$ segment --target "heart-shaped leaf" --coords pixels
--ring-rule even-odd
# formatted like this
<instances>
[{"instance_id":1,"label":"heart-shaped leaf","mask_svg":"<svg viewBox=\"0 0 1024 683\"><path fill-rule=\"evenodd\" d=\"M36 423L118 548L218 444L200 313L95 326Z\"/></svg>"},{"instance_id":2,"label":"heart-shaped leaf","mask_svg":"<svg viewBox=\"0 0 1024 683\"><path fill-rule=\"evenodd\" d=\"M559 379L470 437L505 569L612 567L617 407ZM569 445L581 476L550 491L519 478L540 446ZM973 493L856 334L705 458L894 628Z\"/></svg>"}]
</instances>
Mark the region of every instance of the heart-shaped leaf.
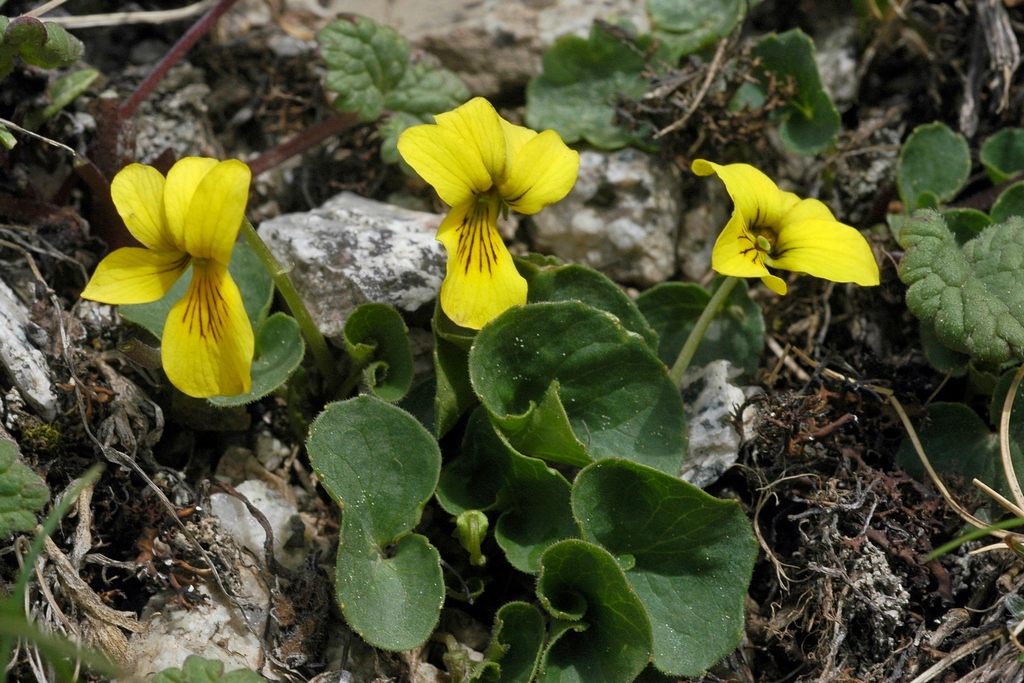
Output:
<instances>
[{"instance_id":1,"label":"heart-shaped leaf","mask_svg":"<svg viewBox=\"0 0 1024 683\"><path fill-rule=\"evenodd\" d=\"M412 352L406 325L400 314L390 305L382 303L367 303L361 305L346 318L343 333L346 348L356 366L363 366L364 379L371 392L377 397L389 402L395 402L403 398L411 387L414 375Z\"/></svg>"},{"instance_id":2,"label":"heart-shaped leaf","mask_svg":"<svg viewBox=\"0 0 1024 683\"><path fill-rule=\"evenodd\" d=\"M1004 223L989 226L976 238L959 247L940 214L930 209L916 211L902 227L899 242L907 250L899 267L900 278L908 285L906 301L912 312L924 322L933 325L937 339L954 351L967 354L977 361L999 364L1021 356L1024 349L1024 281L1020 276L1024 261L1024 218L1014 218Z\"/></svg>"},{"instance_id":3,"label":"heart-shaped leaf","mask_svg":"<svg viewBox=\"0 0 1024 683\"><path fill-rule=\"evenodd\" d=\"M329 494L342 508L336 578L337 597L348 624L369 644L388 650L405 650L424 644L436 626L444 598L444 588L438 552L424 536L411 533L419 521L425 503L432 497L440 473L441 455L436 441L411 415L374 397L364 396L329 405L311 425L307 448L312 466Z\"/></svg>"},{"instance_id":4,"label":"heart-shaped leaf","mask_svg":"<svg viewBox=\"0 0 1024 683\"><path fill-rule=\"evenodd\" d=\"M608 459L589 466L578 474L572 492L573 510L582 527L584 539L604 547L626 568L625 576L645 608L653 633L653 662L661 671L675 675L696 677L736 647L742 638L744 623L744 603L758 547L747 517L736 502L719 500L680 479L626 460Z\"/></svg>"},{"instance_id":5,"label":"heart-shaped leaf","mask_svg":"<svg viewBox=\"0 0 1024 683\"><path fill-rule=\"evenodd\" d=\"M536 683L630 683L642 671L650 659L652 644L651 626L642 603L628 582L615 558L602 548L580 540L566 540L550 547L542 557L537 592L542 604L555 619L550 640L542 661Z\"/></svg>"},{"instance_id":6,"label":"heart-shaped leaf","mask_svg":"<svg viewBox=\"0 0 1024 683\"><path fill-rule=\"evenodd\" d=\"M642 338L626 330L615 317L578 302L537 303L510 309L481 329L470 353L469 367L473 388L491 415L491 419L516 450L524 454L581 466L596 458L623 457L672 473L679 473L686 446L685 421L680 394L668 377L665 366Z\"/></svg>"}]
</instances>

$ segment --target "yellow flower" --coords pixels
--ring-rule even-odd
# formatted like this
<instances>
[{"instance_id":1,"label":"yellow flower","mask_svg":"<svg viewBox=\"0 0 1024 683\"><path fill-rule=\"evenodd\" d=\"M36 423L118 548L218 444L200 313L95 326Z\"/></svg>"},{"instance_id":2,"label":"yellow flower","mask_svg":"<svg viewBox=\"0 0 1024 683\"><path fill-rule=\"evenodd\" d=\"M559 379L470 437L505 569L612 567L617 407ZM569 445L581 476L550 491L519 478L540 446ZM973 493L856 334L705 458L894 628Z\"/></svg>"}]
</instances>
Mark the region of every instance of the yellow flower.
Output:
<instances>
[{"instance_id":1,"label":"yellow flower","mask_svg":"<svg viewBox=\"0 0 1024 683\"><path fill-rule=\"evenodd\" d=\"M838 221L823 203L815 199L801 199L793 193L782 191L762 172L746 164L719 165L698 158L691 168L699 176L718 174L735 204L731 219L717 239L712 256L712 268L721 274L736 277L760 277L769 288L781 295L787 292L786 282L768 271L766 266L808 274L837 282L853 282L865 286L879 285L879 270L869 245L859 231Z\"/></svg>"},{"instance_id":2,"label":"yellow flower","mask_svg":"<svg viewBox=\"0 0 1024 683\"><path fill-rule=\"evenodd\" d=\"M120 171L111 182L112 200L129 230L146 248L119 248L101 261L81 297L116 305L152 302L161 299L191 264L193 271L188 293L172 307L164 326L161 355L163 367L171 383L189 396L235 395L250 391L254 336L240 294L227 269L248 198L251 171L244 163L234 160L219 162L214 159L190 157L179 160L165 177L153 167L133 163Z\"/></svg>"},{"instance_id":3,"label":"yellow flower","mask_svg":"<svg viewBox=\"0 0 1024 683\"><path fill-rule=\"evenodd\" d=\"M457 324L477 330L511 306L527 302L527 288L497 230L498 214L510 208L524 214L533 214L564 197L574 185L579 165L579 155L567 147L555 131L536 132L504 121L484 98L476 98L450 112L434 116L436 123L414 126L403 132L397 146L405 161L433 186L442 200L453 207L438 229L437 238L445 247L449 258L440 296L443 311Z\"/></svg>"}]
</instances>

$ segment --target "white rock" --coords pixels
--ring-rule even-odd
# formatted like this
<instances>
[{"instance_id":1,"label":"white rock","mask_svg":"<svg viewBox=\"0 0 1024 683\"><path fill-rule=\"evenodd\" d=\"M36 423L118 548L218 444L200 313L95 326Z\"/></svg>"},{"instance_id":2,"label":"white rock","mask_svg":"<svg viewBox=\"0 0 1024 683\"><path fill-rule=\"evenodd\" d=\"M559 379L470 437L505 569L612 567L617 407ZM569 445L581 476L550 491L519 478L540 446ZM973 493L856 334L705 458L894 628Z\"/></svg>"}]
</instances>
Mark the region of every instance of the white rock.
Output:
<instances>
[{"instance_id":1,"label":"white rock","mask_svg":"<svg viewBox=\"0 0 1024 683\"><path fill-rule=\"evenodd\" d=\"M345 192L329 200L322 207L306 213L285 214L264 222L258 232L285 267L293 266L290 275L300 295L323 334L340 342L345 319L359 304L370 301L389 303L402 311L413 311L434 299L444 277L446 258L443 246L434 239L443 216L400 208Z\"/></svg>"},{"instance_id":2,"label":"white rock","mask_svg":"<svg viewBox=\"0 0 1024 683\"><path fill-rule=\"evenodd\" d=\"M28 404L47 422L53 421L57 414L57 397L52 388L49 370L43 353L31 345L26 335L26 327L30 324L29 311L16 297L12 290L0 280L0 363L6 370L14 385Z\"/></svg>"},{"instance_id":3,"label":"white rock","mask_svg":"<svg viewBox=\"0 0 1024 683\"><path fill-rule=\"evenodd\" d=\"M282 564L294 570L303 566L308 548L304 535L305 526L296 508L260 480L247 480L236 487L237 491L245 496L253 506L261 511L273 530L275 558ZM231 536L241 545L253 552L257 558L263 559L266 535L262 526L241 501L225 493L213 493L211 497L211 513L220 520L222 530Z\"/></svg>"},{"instance_id":4,"label":"white rock","mask_svg":"<svg viewBox=\"0 0 1024 683\"><path fill-rule=\"evenodd\" d=\"M580 155L580 170L576 184L567 197L532 217L532 236L537 250L553 254L565 260L584 264L600 270L616 281L641 286L651 286L672 277L676 269L675 249L683 206L680 175L675 167L638 150L625 149L613 152L583 151Z\"/></svg>"},{"instance_id":5,"label":"white rock","mask_svg":"<svg viewBox=\"0 0 1024 683\"><path fill-rule=\"evenodd\" d=\"M681 473L682 479L696 486L703 487L713 482L735 463L741 443L741 437L733 425L732 417L747 398L759 390L755 387L740 388L730 381L742 373L726 360L716 360L701 368L692 368L685 376L682 385L687 419L688 451ZM748 407L743 414L744 433L753 434L755 411L753 407ZM689 400L695 392L696 398Z\"/></svg>"}]
</instances>

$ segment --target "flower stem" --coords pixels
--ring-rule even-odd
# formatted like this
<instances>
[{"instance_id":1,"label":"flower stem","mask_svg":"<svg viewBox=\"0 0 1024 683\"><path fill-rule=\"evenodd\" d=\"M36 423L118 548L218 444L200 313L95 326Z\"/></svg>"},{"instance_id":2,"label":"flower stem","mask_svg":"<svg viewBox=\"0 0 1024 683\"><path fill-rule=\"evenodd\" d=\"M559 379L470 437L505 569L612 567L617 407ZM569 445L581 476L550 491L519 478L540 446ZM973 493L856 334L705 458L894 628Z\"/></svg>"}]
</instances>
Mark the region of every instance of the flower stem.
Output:
<instances>
[{"instance_id":1,"label":"flower stem","mask_svg":"<svg viewBox=\"0 0 1024 683\"><path fill-rule=\"evenodd\" d=\"M328 393L337 385L340 379L338 374L336 362L324 338L288 276L288 272L278 261L247 219L243 218L241 232L271 276L307 341L318 367L323 375Z\"/></svg>"},{"instance_id":2,"label":"flower stem","mask_svg":"<svg viewBox=\"0 0 1024 683\"><path fill-rule=\"evenodd\" d=\"M669 377L677 387L681 383L683 376L694 356L699 345L711 322L718 314L731 292L739 281L737 277L726 277L721 283L704 309L686 340L669 372Z\"/></svg>"}]
</instances>

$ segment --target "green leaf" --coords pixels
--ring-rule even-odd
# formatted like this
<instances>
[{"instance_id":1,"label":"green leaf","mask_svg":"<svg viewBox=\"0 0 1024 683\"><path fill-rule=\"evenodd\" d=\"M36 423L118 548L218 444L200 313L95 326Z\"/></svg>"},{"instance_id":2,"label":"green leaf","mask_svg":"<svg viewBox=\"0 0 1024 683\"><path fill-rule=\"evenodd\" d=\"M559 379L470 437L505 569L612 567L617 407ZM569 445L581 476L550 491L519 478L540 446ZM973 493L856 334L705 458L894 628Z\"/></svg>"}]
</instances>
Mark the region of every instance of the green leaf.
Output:
<instances>
[{"instance_id":1,"label":"green leaf","mask_svg":"<svg viewBox=\"0 0 1024 683\"><path fill-rule=\"evenodd\" d=\"M580 472L573 486L572 507L582 526L584 539L600 545L628 566L625 577L645 607L653 633L653 662L661 671L678 676L697 677L738 645L743 633L745 599L758 549L749 521L737 502L719 500L682 480L632 462L610 458L591 465Z\"/></svg>"},{"instance_id":2,"label":"green leaf","mask_svg":"<svg viewBox=\"0 0 1024 683\"><path fill-rule=\"evenodd\" d=\"M957 243L961 246L980 234L982 230L994 221L988 215L975 209L963 208L945 210L941 212L949 230L953 233Z\"/></svg>"},{"instance_id":3,"label":"green leaf","mask_svg":"<svg viewBox=\"0 0 1024 683\"><path fill-rule=\"evenodd\" d=\"M13 70L14 57L19 54L26 63L48 69L69 66L79 59L83 53L83 44L59 25L27 16L20 16L13 19L0 16L0 76L1 80Z\"/></svg>"},{"instance_id":4,"label":"green leaf","mask_svg":"<svg viewBox=\"0 0 1024 683\"><path fill-rule=\"evenodd\" d=\"M741 280L731 293L721 311L710 324L692 361L692 366L699 367L718 359L727 359L735 366L742 369L751 377L756 371L764 345L765 326L761 307L750 299L747 283ZM711 297L708 291L693 283L666 282L649 289L637 298L636 304L647 320L659 335L658 357L669 367L674 363L686 340Z\"/></svg>"},{"instance_id":5,"label":"green leaf","mask_svg":"<svg viewBox=\"0 0 1024 683\"><path fill-rule=\"evenodd\" d=\"M35 130L47 120L67 106L90 86L99 77L100 72L94 69L84 69L64 76L56 80L50 87L50 93L51 103L42 109L30 111L25 117L24 126L30 130Z\"/></svg>"},{"instance_id":6,"label":"green leaf","mask_svg":"<svg viewBox=\"0 0 1024 683\"><path fill-rule=\"evenodd\" d=\"M470 376L475 392L491 414L491 419L516 450L524 454L580 466L596 458L623 457L675 474L679 472L686 446L685 421L679 392L668 378L666 368L642 338L626 330L615 317L578 302L537 303L510 309L481 329L470 353Z\"/></svg>"},{"instance_id":7,"label":"green leaf","mask_svg":"<svg viewBox=\"0 0 1024 683\"><path fill-rule=\"evenodd\" d=\"M638 130L631 130L617 123L615 101L620 96L636 99L645 93L649 82L642 77L650 41L649 37L641 37L633 43L610 33L595 23L591 28L589 40L570 34L560 37L543 57L543 73L530 80L526 93L526 124L536 130L554 129L568 145L583 140L601 148L612 149L640 143L649 136L651 129L646 125Z\"/></svg>"},{"instance_id":8,"label":"green leaf","mask_svg":"<svg viewBox=\"0 0 1024 683\"><path fill-rule=\"evenodd\" d=\"M425 537L412 533L437 484L442 458L436 441L413 417L398 408L367 395L346 401L330 404L311 425L307 448L312 466L329 494L342 508L336 576L337 597L348 624L369 644L387 650L405 650L424 644L436 626L444 598L444 587L438 552Z\"/></svg>"},{"instance_id":9,"label":"green leaf","mask_svg":"<svg viewBox=\"0 0 1024 683\"><path fill-rule=\"evenodd\" d=\"M900 233L900 244L907 250L899 266L899 276L908 286L906 300L908 307L921 321L934 325L937 339L952 350L969 355L976 361L997 364L1020 357L1024 344L1024 280L1020 278L1021 265L1024 261L1024 218L1014 218L1004 223L987 227L978 237L966 243L961 251L939 213L925 209L916 212L904 225Z\"/></svg>"},{"instance_id":10,"label":"green leaf","mask_svg":"<svg viewBox=\"0 0 1024 683\"><path fill-rule=\"evenodd\" d=\"M1019 182L1009 187L1001 193L992 207L990 212L991 218L993 223L1002 223L1015 216L1020 217L1024 217L1024 182Z\"/></svg>"},{"instance_id":11,"label":"green leaf","mask_svg":"<svg viewBox=\"0 0 1024 683\"><path fill-rule=\"evenodd\" d=\"M235 396L216 396L208 399L212 404L223 407L241 406L255 401L268 395L283 385L302 362L305 351L305 345L297 320L279 311L266 319L255 334L255 356L251 369L251 388L248 393Z\"/></svg>"},{"instance_id":12,"label":"green leaf","mask_svg":"<svg viewBox=\"0 0 1024 683\"><path fill-rule=\"evenodd\" d=\"M714 2L699 0L648 0L647 10L651 24L653 37L666 47L665 61L675 65L681 56L688 55L708 47L722 37L729 35L745 15L748 5L745 0L721 0ZM751 1L750 6L757 3Z\"/></svg>"},{"instance_id":13,"label":"green leaf","mask_svg":"<svg viewBox=\"0 0 1024 683\"><path fill-rule=\"evenodd\" d=\"M920 333L923 349L930 365L941 373L949 373L951 377L960 377L966 374L970 356L952 350L940 342L935 334L934 325L922 321L920 325Z\"/></svg>"},{"instance_id":14,"label":"green leaf","mask_svg":"<svg viewBox=\"0 0 1024 683\"><path fill-rule=\"evenodd\" d=\"M997 185L1007 182L1013 177L1024 172L1024 128L1004 128L985 140L980 152L980 160L993 183Z\"/></svg>"},{"instance_id":15,"label":"green leaf","mask_svg":"<svg viewBox=\"0 0 1024 683\"><path fill-rule=\"evenodd\" d=\"M439 439L450 430L467 410L478 402L470 383L468 365L469 350L476 335L475 331L459 327L445 315L438 300L435 304L435 310L432 325L434 336L434 348L433 357L437 381L435 400L435 434Z\"/></svg>"},{"instance_id":16,"label":"green leaf","mask_svg":"<svg viewBox=\"0 0 1024 683\"><path fill-rule=\"evenodd\" d=\"M926 418L916 427L922 447L933 467L949 485L958 480L965 488L976 478L992 486L1005 495L1010 495L1003 470L999 450L998 437L972 409L961 403L949 403L935 402L926 406ZM926 474L912 443L906 438L897 452L897 465L916 478L924 479ZM1015 469L1021 471L1024 461L1019 452L1014 453Z\"/></svg>"},{"instance_id":17,"label":"green leaf","mask_svg":"<svg viewBox=\"0 0 1024 683\"><path fill-rule=\"evenodd\" d=\"M239 289L247 315L254 329L258 329L262 321L266 316L272 302L274 287L272 278L247 242L239 242L235 244L229 268L229 272ZM121 305L118 310L122 317L145 328L157 339L161 339L164 325L168 314L175 303L186 295L191 279L191 266L160 300L146 304Z\"/></svg>"},{"instance_id":18,"label":"green leaf","mask_svg":"<svg viewBox=\"0 0 1024 683\"><path fill-rule=\"evenodd\" d=\"M643 337L652 349L658 347L658 336L632 300L613 282L601 273L583 265L549 266L543 267L517 258L517 267L528 283L528 303L564 301L578 301L614 315L626 329Z\"/></svg>"},{"instance_id":19,"label":"green leaf","mask_svg":"<svg viewBox=\"0 0 1024 683\"><path fill-rule=\"evenodd\" d=\"M155 674L151 679L151 683L263 683L264 678L255 672L247 669L239 669L223 674L224 663L218 660L208 660L196 655L190 655L185 660L181 669L175 668L169 668Z\"/></svg>"},{"instance_id":20,"label":"green leaf","mask_svg":"<svg viewBox=\"0 0 1024 683\"><path fill-rule=\"evenodd\" d=\"M487 659L470 680L494 683L529 683L533 678L538 666L545 637L545 626L543 616L535 606L521 602L512 602L501 607L497 612L491 641L486 654Z\"/></svg>"},{"instance_id":21,"label":"green leaf","mask_svg":"<svg viewBox=\"0 0 1024 683\"><path fill-rule=\"evenodd\" d=\"M332 21L317 33L316 39L320 46L321 55L328 66L325 88L338 94L333 105L338 111L356 113L360 121L372 121L379 118L384 108L385 94L397 86L405 72L410 54L410 44L391 28L379 25L366 17L351 15Z\"/></svg>"},{"instance_id":22,"label":"green leaf","mask_svg":"<svg viewBox=\"0 0 1024 683\"><path fill-rule=\"evenodd\" d=\"M813 41L799 29L793 29L779 35L769 35L763 38L753 50L752 55L761 59L759 85L763 92L767 91L771 73L775 73L778 82L785 83L788 76L793 78L796 90L794 96L781 115L780 135L786 146L800 154L816 154L832 145L841 128L841 121L837 110L823 87L817 66Z\"/></svg>"},{"instance_id":23,"label":"green leaf","mask_svg":"<svg viewBox=\"0 0 1024 683\"><path fill-rule=\"evenodd\" d=\"M541 664L536 683L630 683L643 669L651 657L652 633L644 607L628 582L615 558L602 548L579 540L565 540L549 548L542 558L537 593L543 605L557 621L552 626L552 635Z\"/></svg>"},{"instance_id":24,"label":"green leaf","mask_svg":"<svg viewBox=\"0 0 1024 683\"><path fill-rule=\"evenodd\" d=\"M0 122L0 142L6 149L10 150L17 144L17 140L7 127Z\"/></svg>"},{"instance_id":25,"label":"green leaf","mask_svg":"<svg viewBox=\"0 0 1024 683\"><path fill-rule=\"evenodd\" d=\"M459 456L446 465L441 474L436 496L441 506L453 516L471 510L497 511L501 513L495 526L495 538L513 566L526 573L536 573L539 569L540 557L549 546L561 540L579 537L579 529L570 508L570 484L562 474L546 466L544 462L518 453L497 435L483 408L478 408L468 421Z\"/></svg>"},{"instance_id":26,"label":"green leaf","mask_svg":"<svg viewBox=\"0 0 1024 683\"><path fill-rule=\"evenodd\" d=\"M908 214L921 206L919 198L924 192L933 192L941 203L954 197L965 184L970 173L971 163L969 145L963 136L954 132L941 122L917 126L907 139L900 153L897 165L897 184L901 198Z\"/></svg>"},{"instance_id":27,"label":"green leaf","mask_svg":"<svg viewBox=\"0 0 1024 683\"><path fill-rule=\"evenodd\" d=\"M37 523L35 512L41 509L49 499L49 491L44 481L20 460L18 447L13 442L0 437L0 538L4 538L14 531L27 531L35 528Z\"/></svg>"},{"instance_id":28,"label":"green leaf","mask_svg":"<svg viewBox=\"0 0 1024 683\"><path fill-rule=\"evenodd\" d=\"M405 323L400 314L390 305L382 303L367 303L359 306L346 320L343 332L346 347L356 366L364 366L364 379L371 392L377 397L389 402L395 402L404 397L411 387L414 375L412 352Z\"/></svg>"}]
</instances>

